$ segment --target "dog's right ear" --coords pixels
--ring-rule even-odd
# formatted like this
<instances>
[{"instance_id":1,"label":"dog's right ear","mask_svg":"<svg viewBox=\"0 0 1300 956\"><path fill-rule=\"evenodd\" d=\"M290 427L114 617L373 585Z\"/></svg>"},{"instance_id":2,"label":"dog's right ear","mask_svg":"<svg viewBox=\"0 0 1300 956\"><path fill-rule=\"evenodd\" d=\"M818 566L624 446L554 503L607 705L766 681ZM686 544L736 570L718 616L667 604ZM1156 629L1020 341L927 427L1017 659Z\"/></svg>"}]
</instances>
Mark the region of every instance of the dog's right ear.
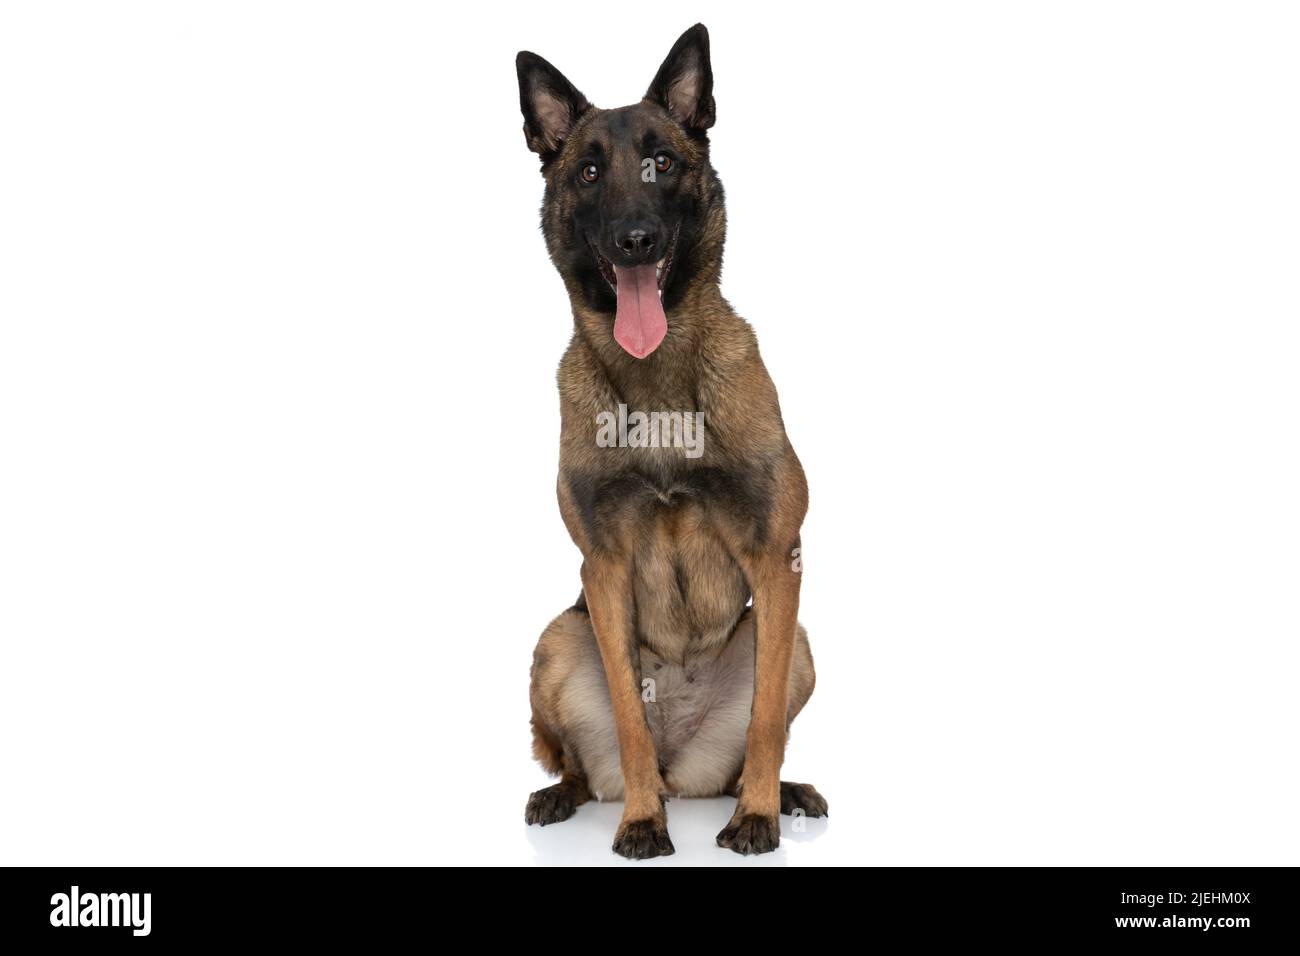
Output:
<instances>
[{"instance_id":1,"label":"dog's right ear","mask_svg":"<svg viewBox=\"0 0 1300 956\"><path fill-rule=\"evenodd\" d=\"M520 90L520 102L524 120L524 132L528 146L545 161L556 153L579 118L592 107L583 95L556 68L543 58L524 50L517 55L516 64Z\"/></svg>"}]
</instances>

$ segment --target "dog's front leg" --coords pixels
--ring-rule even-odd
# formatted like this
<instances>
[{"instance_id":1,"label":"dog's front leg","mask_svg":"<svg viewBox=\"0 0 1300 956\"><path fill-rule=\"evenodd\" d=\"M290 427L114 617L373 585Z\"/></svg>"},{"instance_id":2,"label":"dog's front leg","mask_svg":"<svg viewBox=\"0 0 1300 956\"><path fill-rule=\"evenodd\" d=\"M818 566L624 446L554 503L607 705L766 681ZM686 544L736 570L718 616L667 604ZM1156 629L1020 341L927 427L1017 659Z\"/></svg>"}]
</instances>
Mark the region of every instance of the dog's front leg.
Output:
<instances>
[{"instance_id":1,"label":"dog's front leg","mask_svg":"<svg viewBox=\"0 0 1300 956\"><path fill-rule=\"evenodd\" d=\"M756 641L754 691L737 807L730 822L718 835L717 844L743 854L768 852L779 845L780 775L786 741L789 679L798 623L800 575L793 565L781 556L768 555L748 563L747 574L753 587L756 619Z\"/></svg>"},{"instance_id":2,"label":"dog's front leg","mask_svg":"<svg viewBox=\"0 0 1300 956\"><path fill-rule=\"evenodd\" d=\"M668 834L662 794L664 790L653 740L648 727L640 690L639 653L633 627L631 565L626 558L605 555L587 557L582 566L583 587L610 692L624 782L624 812L612 849L627 858L640 859L672 854L674 849Z\"/></svg>"}]
</instances>

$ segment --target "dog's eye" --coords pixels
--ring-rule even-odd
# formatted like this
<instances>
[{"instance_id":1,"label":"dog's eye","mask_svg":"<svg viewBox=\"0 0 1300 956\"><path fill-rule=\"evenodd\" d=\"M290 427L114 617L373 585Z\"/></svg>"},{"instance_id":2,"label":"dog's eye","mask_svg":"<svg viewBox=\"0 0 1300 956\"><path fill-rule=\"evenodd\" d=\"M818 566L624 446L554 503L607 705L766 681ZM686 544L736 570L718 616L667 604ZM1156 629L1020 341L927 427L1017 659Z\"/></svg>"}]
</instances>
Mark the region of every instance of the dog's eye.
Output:
<instances>
[{"instance_id":1,"label":"dog's eye","mask_svg":"<svg viewBox=\"0 0 1300 956\"><path fill-rule=\"evenodd\" d=\"M594 164L587 164L582 167L580 174L583 181L589 183L595 183L599 177L599 168Z\"/></svg>"},{"instance_id":2,"label":"dog's eye","mask_svg":"<svg viewBox=\"0 0 1300 956\"><path fill-rule=\"evenodd\" d=\"M654 156L655 168L658 173L665 173L672 167L673 163L672 159L667 153L659 153Z\"/></svg>"}]
</instances>

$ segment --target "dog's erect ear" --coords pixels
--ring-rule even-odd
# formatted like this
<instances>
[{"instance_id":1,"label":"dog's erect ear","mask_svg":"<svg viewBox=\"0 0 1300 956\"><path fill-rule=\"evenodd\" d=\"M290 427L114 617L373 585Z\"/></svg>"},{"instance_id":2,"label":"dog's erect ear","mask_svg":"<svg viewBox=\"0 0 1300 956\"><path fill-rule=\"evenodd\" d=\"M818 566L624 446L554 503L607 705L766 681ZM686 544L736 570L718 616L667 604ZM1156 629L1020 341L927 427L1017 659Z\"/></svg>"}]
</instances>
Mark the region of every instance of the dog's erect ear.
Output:
<instances>
[{"instance_id":1,"label":"dog's erect ear","mask_svg":"<svg viewBox=\"0 0 1300 956\"><path fill-rule=\"evenodd\" d=\"M546 160L557 151L576 122L592 105L552 64L534 53L523 51L517 55L516 64L520 90L520 105L525 120L524 131L529 148Z\"/></svg>"},{"instance_id":2,"label":"dog's erect ear","mask_svg":"<svg viewBox=\"0 0 1300 956\"><path fill-rule=\"evenodd\" d=\"M678 121L689 128L702 131L712 127L715 121L715 105L712 93L713 81L710 62L708 33L703 24L696 24L679 38L661 66L645 97L667 109Z\"/></svg>"}]
</instances>

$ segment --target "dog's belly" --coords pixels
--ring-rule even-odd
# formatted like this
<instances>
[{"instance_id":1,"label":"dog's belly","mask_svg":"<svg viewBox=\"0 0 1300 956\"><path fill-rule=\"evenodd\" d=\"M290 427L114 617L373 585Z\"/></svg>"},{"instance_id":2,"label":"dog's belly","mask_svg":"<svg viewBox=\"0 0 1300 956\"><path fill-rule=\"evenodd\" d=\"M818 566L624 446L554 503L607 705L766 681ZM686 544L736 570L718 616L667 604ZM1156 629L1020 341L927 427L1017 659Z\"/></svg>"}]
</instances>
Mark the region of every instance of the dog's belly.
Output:
<instances>
[{"instance_id":1,"label":"dog's belly","mask_svg":"<svg viewBox=\"0 0 1300 956\"><path fill-rule=\"evenodd\" d=\"M701 503L680 495L670 503L661 502L649 509L639 524L634 562L634 592L638 641L662 657L683 664L689 657L716 655L730 637L751 595L749 586L741 570L710 525Z\"/></svg>"},{"instance_id":2,"label":"dog's belly","mask_svg":"<svg viewBox=\"0 0 1300 956\"><path fill-rule=\"evenodd\" d=\"M723 647L701 654L688 654L685 664L661 658L651 650L643 648L640 657L645 714L668 792L682 796L712 796L722 792L739 774L743 761L754 686L754 633L751 616L745 616Z\"/></svg>"}]
</instances>

